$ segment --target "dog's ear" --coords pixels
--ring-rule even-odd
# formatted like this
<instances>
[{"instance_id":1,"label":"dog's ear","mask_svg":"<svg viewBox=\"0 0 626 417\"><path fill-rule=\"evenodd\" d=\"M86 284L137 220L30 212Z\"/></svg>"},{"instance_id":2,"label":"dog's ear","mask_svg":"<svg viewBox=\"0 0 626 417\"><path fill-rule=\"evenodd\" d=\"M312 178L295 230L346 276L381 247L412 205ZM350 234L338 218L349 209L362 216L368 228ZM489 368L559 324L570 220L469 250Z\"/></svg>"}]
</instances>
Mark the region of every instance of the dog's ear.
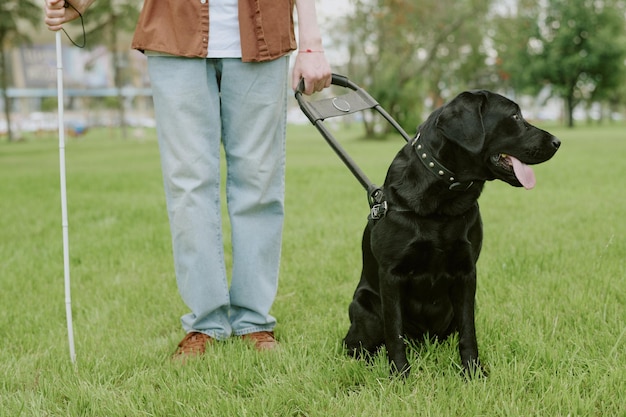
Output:
<instances>
[{"instance_id":1,"label":"dog's ear","mask_svg":"<svg viewBox=\"0 0 626 417\"><path fill-rule=\"evenodd\" d=\"M463 92L450 102L444 106L437 119L436 124L438 130L448 139L456 143L471 153L479 153L483 146L485 138L485 134L482 116L482 109L486 99L486 95L482 92Z\"/></svg>"}]
</instances>

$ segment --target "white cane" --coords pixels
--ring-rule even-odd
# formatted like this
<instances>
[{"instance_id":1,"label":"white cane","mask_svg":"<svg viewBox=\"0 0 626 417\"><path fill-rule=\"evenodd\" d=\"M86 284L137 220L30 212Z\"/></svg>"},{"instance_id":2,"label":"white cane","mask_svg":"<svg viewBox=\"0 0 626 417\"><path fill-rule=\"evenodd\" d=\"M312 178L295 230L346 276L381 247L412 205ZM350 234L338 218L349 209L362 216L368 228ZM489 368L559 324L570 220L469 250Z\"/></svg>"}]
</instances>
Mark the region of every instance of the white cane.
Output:
<instances>
[{"instance_id":1,"label":"white cane","mask_svg":"<svg viewBox=\"0 0 626 417\"><path fill-rule=\"evenodd\" d=\"M69 350L70 356L72 363L76 363L72 317L71 299L70 276L69 247L68 217L67 212L66 180L65 165L65 142L64 111L63 73L62 54L61 31L56 31L56 38L57 81L58 107L59 154L60 170L60 186L62 217L63 247L64 280L66 316L68 334Z\"/></svg>"}]
</instances>

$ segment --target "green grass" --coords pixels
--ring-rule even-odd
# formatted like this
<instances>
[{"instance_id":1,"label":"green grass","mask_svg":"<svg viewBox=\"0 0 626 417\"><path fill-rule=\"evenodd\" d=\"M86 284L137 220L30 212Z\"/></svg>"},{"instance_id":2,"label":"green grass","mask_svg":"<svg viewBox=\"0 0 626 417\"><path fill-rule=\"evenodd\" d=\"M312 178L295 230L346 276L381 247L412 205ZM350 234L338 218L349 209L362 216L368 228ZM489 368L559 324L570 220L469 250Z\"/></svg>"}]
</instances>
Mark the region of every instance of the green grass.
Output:
<instances>
[{"instance_id":1,"label":"green grass","mask_svg":"<svg viewBox=\"0 0 626 417\"><path fill-rule=\"evenodd\" d=\"M347 309L360 272L360 236L368 211L365 192L312 126L290 127L288 143L287 211L280 290L272 313L280 320L276 331L283 348L279 353L258 354L236 339L216 345L207 356L181 367L168 359L182 335L178 317L187 312L176 290L156 142L152 131L142 140L108 139L109 131L93 131L83 138L67 140L67 159L73 313L78 361L74 367L69 360L65 319L57 141L53 136L0 146L0 416L376 416L399 415L440 416L626 416L626 196L624 192L626 141L624 125L608 127L553 128L564 144L553 160L535 168L539 183L532 192L490 182L481 198L486 243L479 264L477 327L481 356L491 372L488 378L467 382L460 377L456 339L412 348L409 355L414 371L405 383L389 378L386 357L380 356L370 365L344 357L340 342L348 327ZM362 141L358 130L336 127L336 135L373 182L380 183L402 140Z\"/></svg>"}]
</instances>

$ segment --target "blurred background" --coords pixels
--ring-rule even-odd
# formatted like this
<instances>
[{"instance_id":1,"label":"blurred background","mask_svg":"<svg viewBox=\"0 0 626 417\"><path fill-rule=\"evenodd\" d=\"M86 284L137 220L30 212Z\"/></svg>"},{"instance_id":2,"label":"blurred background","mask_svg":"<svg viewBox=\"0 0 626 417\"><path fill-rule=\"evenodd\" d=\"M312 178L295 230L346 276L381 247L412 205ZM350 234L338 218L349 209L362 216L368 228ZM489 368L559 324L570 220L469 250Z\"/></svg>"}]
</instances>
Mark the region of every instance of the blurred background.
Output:
<instances>
[{"instance_id":1,"label":"blurred background","mask_svg":"<svg viewBox=\"0 0 626 417\"><path fill-rule=\"evenodd\" d=\"M427 114L464 90L484 88L499 92L519 102L527 119L535 121L550 120L573 128L579 124L620 122L626 117L626 0L498 0L318 0L317 7L326 51L334 72L344 74L369 92L407 131L412 132ZM154 127L150 87L144 55L130 49L130 42L142 0L98 0L84 15L85 48L76 47L63 34L63 45L66 127L71 135L80 135L90 127L103 126L121 127L121 135L140 134L141 129ZM55 35L44 26L42 0L4 0L0 5L0 140L13 141L57 129L56 66ZM80 20L66 26L69 35L79 46L83 41L83 31ZM376 136L382 126L366 117L356 122L363 123L367 136ZM293 100L289 118L291 123L307 123Z\"/></svg>"}]
</instances>

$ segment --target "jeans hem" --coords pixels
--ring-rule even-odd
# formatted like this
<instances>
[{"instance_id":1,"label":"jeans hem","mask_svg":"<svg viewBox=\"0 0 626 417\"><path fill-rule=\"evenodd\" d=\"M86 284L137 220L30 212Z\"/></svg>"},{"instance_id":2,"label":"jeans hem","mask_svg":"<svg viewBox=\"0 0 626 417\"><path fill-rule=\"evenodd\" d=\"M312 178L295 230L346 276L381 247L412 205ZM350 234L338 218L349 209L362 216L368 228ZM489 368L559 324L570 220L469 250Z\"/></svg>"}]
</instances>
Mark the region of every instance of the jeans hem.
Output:
<instances>
[{"instance_id":1,"label":"jeans hem","mask_svg":"<svg viewBox=\"0 0 626 417\"><path fill-rule=\"evenodd\" d=\"M255 326L257 327L247 328L239 331L233 332L234 337L235 336L243 336L248 334L266 331L271 332L273 332L274 328L274 326Z\"/></svg>"}]
</instances>

